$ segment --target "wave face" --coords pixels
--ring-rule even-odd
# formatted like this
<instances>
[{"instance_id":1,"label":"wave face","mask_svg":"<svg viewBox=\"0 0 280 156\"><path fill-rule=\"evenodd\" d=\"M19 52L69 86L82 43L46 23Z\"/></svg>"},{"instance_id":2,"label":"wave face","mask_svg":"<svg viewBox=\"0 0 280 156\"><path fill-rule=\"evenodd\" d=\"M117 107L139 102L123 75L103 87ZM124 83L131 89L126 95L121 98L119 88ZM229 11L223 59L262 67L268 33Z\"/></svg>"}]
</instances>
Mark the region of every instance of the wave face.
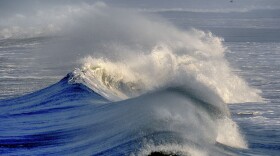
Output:
<instances>
[{"instance_id":1,"label":"wave face","mask_svg":"<svg viewBox=\"0 0 280 156\"><path fill-rule=\"evenodd\" d=\"M61 46L59 50L63 56L72 54L65 51L79 51L82 55L89 54L89 56L81 60L81 65L59 82L47 88L22 97L0 101L0 115L1 123L6 126L0 126L0 152L7 155L148 155L158 153L181 155L234 155L234 149L239 148L243 149L247 147L246 142L240 133L236 124L231 120L229 111L226 103L262 101L258 90L249 87L245 81L231 71L230 67L224 56L225 48L222 43L222 39L208 33L194 29L187 31L182 31L156 17L123 10L110 8L102 3L91 6L79 6L83 9L74 9L74 19L69 20L67 15L63 16L64 21L53 27L63 28L65 23L70 24L68 28L64 29L58 34L68 39L58 41ZM71 62L71 57L65 57L64 59Z\"/></svg>"},{"instance_id":2,"label":"wave face","mask_svg":"<svg viewBox=\"0 0 280 156\"><path fill-rule=\"evenodd\" d=\"M207 155L207 153L218 154L226 154L222 147L216 146L217 142L233 147L246 148L246 145L238 131L238 127L229 118L229 114L226 105L218 98L211 101L205 100L201 94L194 91L176 87L168 88L129 99L116 102L110 102L105 98L94 92L82 84L68 84L73 78L70 73L69 75L56 84L32 94L9 100L4 100L0 101L1 111L1 123L6 126L1 127L2 134L0 140L1 153L13 155L21 154L40 155L126 155L134 154L135 155L147 155L153 152L158 151L166 153L174 153L186 155ZM229 127L226 135L223 127Z\"/></svg>"}]
</instances>

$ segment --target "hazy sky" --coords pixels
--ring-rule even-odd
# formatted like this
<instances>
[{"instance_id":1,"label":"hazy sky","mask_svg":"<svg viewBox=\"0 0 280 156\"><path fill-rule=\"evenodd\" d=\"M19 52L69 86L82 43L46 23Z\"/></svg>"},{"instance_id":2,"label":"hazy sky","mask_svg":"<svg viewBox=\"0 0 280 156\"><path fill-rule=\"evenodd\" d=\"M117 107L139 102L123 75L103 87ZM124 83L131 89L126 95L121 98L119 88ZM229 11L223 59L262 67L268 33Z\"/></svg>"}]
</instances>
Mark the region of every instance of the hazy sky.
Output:
<instances>
[{"instance_id":1,"label":"hazy sky","mask_svg":"<svg viewBox=\"0 0 280 156\"><path fill-rule=\"evenodd\" d=\"M280 8L280 0L233 0L233 3L230 2L230 0L137 0L139 1L133 0L106 0L115 4L115 5L127 7L130 6L134 7L151 8L176 8L197 9L205 9L209 10L214 9L214 10L227 9L231 9L233 8L238 9L265 8Z\"/></svg>"},{"instance_id":2,"label":"hazy sky","mask_svg":"<svg viewBox=\"0 0 280 156\"><path fill-rule=\"evenodd\" d=\"M233 3L230 2L230 0L102 0L98 0L106 3L106 4L115 6L120 7L132 8L143 9L180 9L195 10L199 10L204 11L202 10L227 11L225 10L234 11L232 10L242 11L254 9L280 9L280 0L233 0ZM82 2L87 3L95 3L97 0L54 0L21 0L0 0L0 14L3 16L8 15L14 13L30 12L34 10L42 9L46 7L56 6L63 5L69 5Z\"/></svg>"}]
</instances>

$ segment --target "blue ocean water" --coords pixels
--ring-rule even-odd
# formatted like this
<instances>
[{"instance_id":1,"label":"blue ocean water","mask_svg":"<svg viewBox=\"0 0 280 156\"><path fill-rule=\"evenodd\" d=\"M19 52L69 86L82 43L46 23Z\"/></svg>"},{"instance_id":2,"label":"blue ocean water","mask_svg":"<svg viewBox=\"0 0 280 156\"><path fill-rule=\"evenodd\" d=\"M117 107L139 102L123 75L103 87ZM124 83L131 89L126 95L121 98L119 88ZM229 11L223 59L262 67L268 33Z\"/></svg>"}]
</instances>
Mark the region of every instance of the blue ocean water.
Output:
<instances>
[{"instance_id":1,"label":"blue ocean water","mask_svg":"<svg viewBox=\"0 0 280 156\"><path fill-rule=\"evenodd\" d=\"M74 33L67 31L57 36L51 31L44 29L48 33L39 33L39 36L28 35L34 31L25 30L21 35L13 34L8 37L3 37L0 42L0 98L0 151L1 155L146 155L159 153L179 155L279 155L280 150L279 85L280 46L279 39L279 17L259 18L244 16L229 21L228 16L220 13L219 18L205 14L191 15L181 12L161 12L157 13L176 26L170 25L158 19L158 23L146 15L133 14L128 17L126 11L114 11L113 19L102 11L106 8L97 8L99 12L95 14L96 8L86 10L93 14L81 13L81 15L94 21L85 25L74 25L72 29ZM79 65L73 65L74 53L81 53L84 58ZM53 50L64 51L71 49L73 52L59 54L49 52ZM117 17L124 17L132 21L113 21ZM122 27L114 29L107 25Z\"/></svg>"}]
</instances>

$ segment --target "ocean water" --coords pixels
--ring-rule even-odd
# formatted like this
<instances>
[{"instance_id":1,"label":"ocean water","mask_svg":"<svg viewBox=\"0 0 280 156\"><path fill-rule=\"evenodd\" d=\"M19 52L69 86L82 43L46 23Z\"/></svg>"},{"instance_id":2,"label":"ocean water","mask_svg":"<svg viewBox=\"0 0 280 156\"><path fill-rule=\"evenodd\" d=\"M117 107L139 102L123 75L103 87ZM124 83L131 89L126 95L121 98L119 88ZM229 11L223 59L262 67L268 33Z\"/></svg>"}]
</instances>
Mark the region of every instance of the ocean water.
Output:
<instances>
[{"instance_id":1,"label":"ocean water","mask_svg":"<svg viewBox=\"0 0 280 156\"><path fill-rule=\"evenodd\" d=\"M60 8L32 16L32 20L20 26L6 27L0 30L0 149L0 155L158 155L192 155L196 156L213 155L268 155L275 156L280 154L280 95L280 48L279 31L280 17L276 15L272 16L268 13L260 18L253 16L251 12L238 13L234 19L227 13L205 13L178 11L135 12L130 10L116 9L99 3L91 6L84 5L73 8ZM48 19L41 19L47 14ZM63 16L56 15L63 12Z\"/></svg>"}]
</instances>

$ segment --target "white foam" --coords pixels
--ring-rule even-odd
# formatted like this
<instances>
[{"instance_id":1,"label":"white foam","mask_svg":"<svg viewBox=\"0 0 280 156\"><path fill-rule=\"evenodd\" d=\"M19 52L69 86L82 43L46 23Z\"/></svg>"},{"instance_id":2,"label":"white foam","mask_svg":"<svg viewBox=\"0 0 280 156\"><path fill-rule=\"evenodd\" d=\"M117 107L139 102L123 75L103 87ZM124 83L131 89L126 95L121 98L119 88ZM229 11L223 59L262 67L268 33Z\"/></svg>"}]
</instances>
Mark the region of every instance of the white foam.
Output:
<instances>
[{"instance_id":1,"label":"white foam","mask_svg":"<svg viewBox=\"0 0 280 156\"><path fill-rule=\"evenodd\" d=\"M223 118L225 119L221 119L217 122L218 124L218 135L216 141L223 144L233 147L237 148L241 148L245 149L247 148L247 144L243 137L239 131L239 127L238 126L235 122L228 118Z\"/></svg>"},{"instance_id":2,"label":"white foam","mask_svg":"<svg viewBox=\"0 0 280 156\"><path fill-rule=\"evenodd\" d=\"M121 96L121 99L137 96L148 91L171 85L180 86L190 86L193 81L199 82L208 87L221 97L226 103L250 102L257 101L262 101L262 98L258 95L259 91L248 86L245 81L232 72L226 60L224 59L223 54L224 49L221 40L210 33L205 33L197 30L193 30L190 32L181 32L186 34L187 38L193 37L193 41L194 43L186 41L186 45L179 45L175 42L155 45L155 47L145 54L138 54L133 58L125 59L124 57L122 61L112 61L107 59L88 57L83 60L84 63L81 69L84 76L87 77L87 84L96 84L98 81L102 88L107 88L109 92L114 91L116 96ZM93 87L95 90L99 90L97 88Z\"/></svg>"}]
</instances>

